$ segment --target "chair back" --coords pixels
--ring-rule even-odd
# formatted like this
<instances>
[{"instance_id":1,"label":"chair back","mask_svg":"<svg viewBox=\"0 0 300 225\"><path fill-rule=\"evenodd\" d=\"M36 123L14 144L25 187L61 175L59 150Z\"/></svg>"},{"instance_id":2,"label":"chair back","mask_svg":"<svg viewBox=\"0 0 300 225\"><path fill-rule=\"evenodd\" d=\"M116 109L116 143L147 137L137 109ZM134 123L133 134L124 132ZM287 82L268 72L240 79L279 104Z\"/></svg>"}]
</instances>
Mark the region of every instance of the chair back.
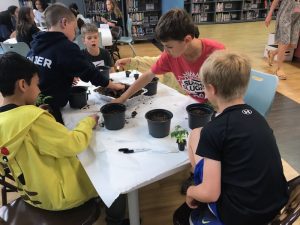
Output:
<instances>
[{"instance_id":1,"label":"chair back","mask_svg":"<svg viewBox=\"0 0 300 225\"><path fill-rule=\"evenodd\" d=\"M4 53L5 53L10 51L15 52L25 57L26 57L28 53L30 50L29 46L24 42L19 42L11 44L9 43L2 43L4 42L0 43Z\"/></svg>"},{"instance_id":2,"label":"chair back","mask_svg":"<svg viewBox=\"0 0 300 225\"><path fill-rule=\"evenodd\" d=\"M80 33L75 39L73 42L79 46L80 50L85 49L85 47L82 40L82 36Z\"/></svg>"},{"instance_id":3,"label":"chair back","mask_svg":"<svg viewBox=\"0 0 300 225\"><path fill-rule=\"evenodd\" d=\"M288 182L289 199L287 203L284 208L279 215L276 216L274 220L269 224L272 225L290 225L292 224L299 218L300 214L300 176L297 176L297 177L293 179Z\"/></svg>"},{"instance_id":4,"label":"chair back","mask_svg":"<svg viewBox=\"0 0 300 225\"><path fill-rule=\"evenodd\" d=\"M132 37L132 20L130 16L128 14L127 21L127 25L128 37Z\"/></svg>"},{"instance_id":5,"label":"chair back","mask_svg":"<svg viewBox=\"0 0 300 225\"><path fill-rule=\"evenodd\" d=\"M272 105L275 95L278 83L278 77L273 75L254 70L251 70L251 73L249 82L248 87L246 91L244 99L245 103L251 106L261 114L262 114L265 118L268 113Z\"/></svg>"},{"instance_id":6,"label":"chair back","mask_svg":"<svg viewBox=\"0 0 300 225\"><path fill-rule=\"evenodd\" d=\"M15 225L42 225L40 224L47 225L92 225L98 218L100 214L100 198L94 198L90 200L82 205L78 207L66 210L60 211L51 211L42 209L32 206L24 201L20 196L19 198L5 206L0 207L0 221L4 221L4 224Z\"/></svg>"}]
</instances>

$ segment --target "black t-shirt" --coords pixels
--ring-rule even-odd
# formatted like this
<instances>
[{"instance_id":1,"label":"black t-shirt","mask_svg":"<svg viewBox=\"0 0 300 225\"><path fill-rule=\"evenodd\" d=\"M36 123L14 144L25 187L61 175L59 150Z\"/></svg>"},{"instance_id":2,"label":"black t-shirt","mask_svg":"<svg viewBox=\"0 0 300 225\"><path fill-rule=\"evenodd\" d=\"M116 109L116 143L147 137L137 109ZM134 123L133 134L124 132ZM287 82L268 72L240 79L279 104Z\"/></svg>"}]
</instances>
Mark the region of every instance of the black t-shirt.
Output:
<instances>
[{"instance_id":1,"label":"black t-shirt","mask_svg":"<svg viewBox=\"0 0 300 225\"><path fill-rule=\"evenodd\" d=\"M0 112L3 112L8 111L17 107L18 107L18 105L12 104L8 104L0 107Z\"/></svg>"},{"instance_id":2,"label":"black t-shirt","mask_svg":"<svg viewBox=\"0 0 300 225\"><path fill-rule=\"evenodd\" d=\"M23 34L17 33L16 38L18 42L25 42L29 47L31 46L30 43L33 39L33 35L38 32L41 31L34 25L32 25L29 29L27 33L25 35Z\"/></svg>"},{"instance_id":3,"label":"black t-shirt","mask_svg":"<svg viewBox=\"0 0 300 225\"><path fill-rule=\"evenodd\" d=\"M88 61L92 62L95 66L107 66L112 67L113 65L113 63L111 57L109 53L106 49L100 48L100 54L98 56L94 56L90 54L89 53L86 49L81 50L88 60Z\"/></svg>"},{"instance_id":4,"label":"black t-shirt","mask_svg":"<svg viewBox=\"0 0 300 225\"><path fill-rule=\"evenodd\" d=\"M199 145L196 153L203 157L213 159L221 162L221 194L217 202L217 206L219 214L223 222L227 225L256 225L265 224L273 218L285 204L288 198L287 191L287 184L283 172L280 155L273 132L270 128L263 116L262 116L250 106L243 104L230 107L226 109L218 116L204 127L201 132Z\"/></svg>"}]
</instances>

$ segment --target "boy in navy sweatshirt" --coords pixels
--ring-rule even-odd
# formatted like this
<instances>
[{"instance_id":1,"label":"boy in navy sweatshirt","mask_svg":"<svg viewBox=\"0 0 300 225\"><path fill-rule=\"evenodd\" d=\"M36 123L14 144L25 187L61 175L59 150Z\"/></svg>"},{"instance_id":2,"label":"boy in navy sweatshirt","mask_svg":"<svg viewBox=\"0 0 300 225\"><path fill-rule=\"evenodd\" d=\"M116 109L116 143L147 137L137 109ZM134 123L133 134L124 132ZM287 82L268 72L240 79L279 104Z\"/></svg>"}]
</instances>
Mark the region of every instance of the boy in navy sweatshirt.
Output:
<instances>
[{"instance_id":1,"label":"boy in navy sweatshirt","mask_svg":"<svg viewBox=\"0 0 300 225\"><path fill-rule=\"evenodd\" d=\"M41 32L36 35L31 43L32 48L27 57L37 65L39 66L40 72L40 85L41 93L48 96L52 96L49 103L54 112L54 116L58 122L63 123L60 108L66 105L74 77L78 77L82 80L86 82L90 81L93 85L107 87L117 90L123 89L124 85L113 83L99 72L92 63L87 60L76 44L71 41L74 41L77 24L74 14L65 6L61 4L53 4L46 9L45 14L45 18L48 29L48 32Z\"/></svg>"}]
</instances>

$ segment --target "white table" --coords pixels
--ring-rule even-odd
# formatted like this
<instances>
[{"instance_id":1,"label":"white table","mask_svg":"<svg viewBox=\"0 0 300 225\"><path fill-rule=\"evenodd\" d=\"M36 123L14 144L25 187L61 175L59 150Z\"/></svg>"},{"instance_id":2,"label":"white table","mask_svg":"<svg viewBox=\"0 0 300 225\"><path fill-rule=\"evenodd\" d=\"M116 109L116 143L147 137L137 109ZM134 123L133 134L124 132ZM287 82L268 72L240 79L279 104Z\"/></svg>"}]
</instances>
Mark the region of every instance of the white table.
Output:
<instances>
[{"instance_id":1,"label":"white table","mask_svg":"<svg viewBox=\"0 0 300 225\"><path fill-rule=\"evenodd\" d=\"M159 82L157 95L151 97L145 96L127 102L126 118L127 122L122 130L110 131L104 128L97 128L92 139L92 145L84 152L78 156L89 177L100 196L106 205L110 206L117 197L122 193L128 193L128 198L129 216L131 225L139 225L139 212L138 189L182 170L189 164L186 150L183 152L178 151L176 140L169 137L157 139L149 135L148 130L147 122L144 116L147 111L157 108L163 108L171 111L174 115L171 122L171 132L177 124L188 129L187 113L185 109L188 104L195 103L192 98L185 96L170 88L160 83ZM67 107L63 110L64 121L67 127L72 128L75 126L78 120L94 112L99 112L100 107L106 103L98 99L98 94L92 92L89 102L93 104L98 103L85 110L74 110ZM129 154L120 153L117 149L126 147L131 148L149 148L151 151ZM126 78L124 72L110 74L113 79L128 83L133 83L133 73L131 73L130 78ZM133 111L137 112L136 118L131 118L130 116Z\"/></svg>"}]
</instances>

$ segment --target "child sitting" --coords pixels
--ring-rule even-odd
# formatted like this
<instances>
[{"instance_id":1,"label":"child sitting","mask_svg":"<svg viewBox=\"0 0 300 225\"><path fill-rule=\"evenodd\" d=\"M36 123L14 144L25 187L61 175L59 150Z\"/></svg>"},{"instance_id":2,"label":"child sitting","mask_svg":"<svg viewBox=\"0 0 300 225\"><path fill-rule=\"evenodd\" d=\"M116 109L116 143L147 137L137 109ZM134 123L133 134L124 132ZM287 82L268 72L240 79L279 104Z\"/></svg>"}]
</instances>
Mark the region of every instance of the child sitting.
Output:
<instances>
[{"instance_id":1,"label":"child sitting","mask_svg":"<svg viewBox=\"0 0 300 225\"><path fill-rule=\"evenodd\" d=\"M82 40L84 44L86 47L86 49L82 50L83 53L89 61L93 63L96 67L101 66L106 66L110 67L110 72L114 72L113 63L109 52L105 49L99 47L99 35L98 28L93 24L87 23L86 25L85 23L81 29Z\"/></svg>"},{"instance_id":2,"label":"child sitting","mask_svg":"<svg viewBox=\"0 0 300 225\"><path fill-rule=\"evenodd\" d=\"M53 97L49 102L50 105L54 112L56 120L63 123L60 108L65 106L67 103L74 77L78 77L82 80L86 82L90 81L93 85L106 87L117 90L124 89L124 85L113 83L107 77L103 76L101 72L95 68L95 66L86 59L76 44L72 42L75 37L75 33L77 26L77 21L72 11L62 4L56 3L48 7L45 11L45 18L48 28L48 32L41 32L36 35L31 43L31 50L28 55L29 59L39 66L40 76L40 82L39 86L41 90L42 94Z\"/></svg>"},{"instance_id":3,"label":"child sitting","mask_svg":"<svg viewBox=\"0 0 300 225\"><path fill-rule=\"evenodd\" d=\"M271 221L279 212L288 200L286 180L284 176L280 155L273 132L262 115L250 106L244 103L243 98L249 81L251 68L248 59L240 55L223 51L217 51L207 58L200 71L200 76L204 85L205 95L215 107L219 115L201 129L197 128L192 131L190 137L190 146L195 155L190 154L190 158L195 174L195 185L188 187L186 198L186 204L182 205L174 214L174 224L181 220L180 224L190 224L189 219L195 225L207 223L217 225L225 224L234 225L263 225ZM185 217L182 216L185 211Z\"/></svg>"},{"instance_id":4,"label":"child sitting","mask_svg":"<svg viewBox=\"0 0 300 225\"><path fill-rule=\"evenodd\" d=\"M13 52L9 52L0 57L0 91L3 96L3 103L0 107L0 128L1 132L0 141L1 157L0 162L8 166L16 182L17 187L22 198L28 203L36 207L48 210L63 210L79 206L98 195L83 168L76 155L86 149L91 138L92 130L97 124L99 117L94 114L80 121L74 130L69 130L61 124L55 121L52 115L40 108L34 106L35 102L40 91L38 86L39 82L38 69L32 62L18 54Z\"/></svg>"}]
</instances>

